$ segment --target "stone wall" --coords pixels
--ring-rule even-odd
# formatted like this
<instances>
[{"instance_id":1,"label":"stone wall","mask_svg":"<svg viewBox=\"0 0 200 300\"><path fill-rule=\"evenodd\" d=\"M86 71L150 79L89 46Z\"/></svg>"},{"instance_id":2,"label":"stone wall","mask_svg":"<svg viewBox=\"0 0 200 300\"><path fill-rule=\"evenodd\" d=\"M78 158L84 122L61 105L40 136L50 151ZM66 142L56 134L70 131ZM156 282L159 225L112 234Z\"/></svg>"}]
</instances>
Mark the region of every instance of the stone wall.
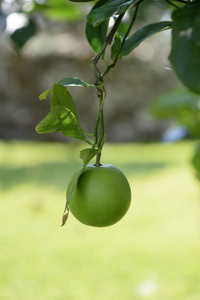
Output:
<instances>
[{"instance_id":1,"label":"stone wall","mask_svg":"<svg viewBox=\"0 0 200 300\"><path fill-rule=\"evenodd\" d=\"M60 48L56 46L56 51L51 50L48 54L49 40L44 36L39 36L28 44L21 54L14 51L9 42L6 36L2 37L0 49L0 139L34 139L68 141L69 139L59 133L39 135L35 132L35 127L40 120L49 112L50 100L38 101L38 95L45 90L51 87L53 83L65 77L74 76L78 77L90 83L94 83L94 76L91 68L89 62L93 55L82 35L56 35L52 43L56 44L60 41L65 41ZM152 59L141 60L139 55L127 57L119 61L117 65L105 78L105 84L107 95L104 112L105 116L105 127L108 141L117 142L142 141L150 141L158 139L167 127L169 122L159 122L153 119L149 112L149 106L154 98L161 93L166 91L172 88L178 84L177 80L173 72L165 67L166 63L163 64L161 60L155 57L159 55L155 53ZM95 91L91 88L78 88L71 87L70 90L76 104L80 120L84 129L92 132L96 117L98 104ZM141 51L148 52L144 45ZM46 53L43 49L39 52L42 43ZM151 50L147 43L146 47Z\"/></svg>"}]
</instances>

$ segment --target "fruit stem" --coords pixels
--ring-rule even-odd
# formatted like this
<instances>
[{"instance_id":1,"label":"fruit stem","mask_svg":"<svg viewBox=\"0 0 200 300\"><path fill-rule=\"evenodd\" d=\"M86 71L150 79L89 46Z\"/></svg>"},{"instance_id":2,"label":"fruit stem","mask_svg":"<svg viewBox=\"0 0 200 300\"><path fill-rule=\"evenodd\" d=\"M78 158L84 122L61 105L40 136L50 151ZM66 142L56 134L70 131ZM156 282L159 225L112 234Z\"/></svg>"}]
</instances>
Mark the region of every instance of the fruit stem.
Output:
<instances>
[{"instance_id":1,"label":"fruit stem","mask_svg":"<svg viewBox=\"0 0 200 300\"><path fill-rule=\"evenodd\" d=\"M96 157L96 161L95 165L96 167L100 167L101 165L100 160L101 156L101 152L99 152Z\"/></svg>"}]
</instances>

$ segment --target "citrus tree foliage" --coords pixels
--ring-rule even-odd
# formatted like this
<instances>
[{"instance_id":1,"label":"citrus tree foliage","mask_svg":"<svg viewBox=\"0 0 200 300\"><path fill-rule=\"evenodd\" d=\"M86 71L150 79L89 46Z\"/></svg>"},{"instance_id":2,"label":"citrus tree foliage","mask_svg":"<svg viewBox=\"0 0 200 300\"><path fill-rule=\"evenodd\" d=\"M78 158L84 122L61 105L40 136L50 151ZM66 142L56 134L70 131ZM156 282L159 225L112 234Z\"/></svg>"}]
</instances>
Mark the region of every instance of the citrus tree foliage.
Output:
<instances>
[{"instance_id":1,"label":"citrus tree foliage","mask_svg":"<svg viewBox=\"0 0 200 300\"><path fill-rule=\"evenodd\" d=\"M59 131L68 136L80 139L92 145L92 150L97 149L101 152L105 140L105 136L103 124L103 107L105 99L104 78L107 73L115 66L118 58L128 55L147 38L164 30L172 29L172 45L169 58L173 67L183 84L195 93L200 94L200 2L180 0L171 2L167 1L173 10L171 19L155 23L151 23L134 31L134 24L143 1L141 0L99 0L94 4L89 13L85 16L86 26L86 37L89 43L96 55L91 61L91 67L93 68L96 78L95 84L87 84L81 79L69 77L61 80L51 88L44 92L39 99L45 99L49 92L52 92L52 103L55 103L55 97L60 100L56 102L56 105L51 104L51 111L40 123L36 128L38 133L52 132ZM94 133L88 134L81 128L73 100L67 89L68 86L96 87L100 101L99 112L95 128ZM124 16L127 12L131 15L131 20L123 32L119 29L122 24ZM100 71L98 67L98 63L101 58L105 63L105 68L104 72ZM105 59L105 53L110 45L110 62ZM116 20L113 26L109 31L109 22L112 17ZM92 143L86 136L86 135L95 137ZM92 2L90 1L79 1L71 0L71 2ZM36 5L35 11L38 5Z\"/></svg>"},{"instance_id":2,"label":"citrus tree foliage","mask_svg":"<svg viewBox=\"0 0 200 300\"><path fill-rule=\"evenodd\" d=\"M86 23L86 37L93 50L98 53L103 45L108 33L108 25L111 18L116 19L128 12L132 19L129 25L121 20L115 33L109 43L112 43L111 52L111 63L114 63L117 58L125 56L135 49L141 42L150 36L163 30L172 29L171 50L169 59L175 72L184 85L196 93L200 95L200 0L151 0L147 1L143 0L101 0L97 1L87 0L46 0L42 1L34 0L22 1L16 0L10 12L16 11L19 13L27 13L28 23L23 27L18 29L11 34L11 38L18 49L22 48L29 39L36 34L39 29L36 14L39 13L48 18L59 21L72 21L80 19L85 19ZM138 16L135 11L155 2L166 3L172 12L171 19L165 21L147 25L135 32L133 24ZM6 1L2 0L0 5L1 27L5 28L7 11L4 8ZM85 16L81 6L87 4L93 6L89 13ZM104 58L104 51L101 58ZM29 4L30 8L26 9Z\"/></svg>"},{"instance_id":3,"label":"citrus tree foliage","mask_svg":"<svg viewBox=\"0 0 200 300\"><path fill-rule=\"evenodd\" d=\"M71 77L65 78L56 83L46 91L41 94L40 99L46 99L49 93L51 93L51 106L50 111L42 121L37 125L36 130L39 133L47 133L61 131L64 135L81 140L87 143L90 147L81 151L81 157L83 161L83 167L81 171L74 182L73 189L79 177L93 157L96 156L96 165L100 165L100 157L102 149L106 139L106 135L104 130L103 111L106 95L104 84L105 75L116 65L118 59L128 55L145 40L151 36L160 32L170 29L172 33L171 44L171 48L169 59L174 70L182 83L193 93L200 94L200 0L159 0L168 6L172 13L171 18L155 23L150 23L136 30L134 26L136 22L143 5L147 5L147 1L143 0L100 0L96 1L82 0L48 0L44 1L31 1L33 6L29 13L29 21L26 26L15 31L11 37L19 49L24 46L27 40L34 35L37 30L36 20L34 20L34 13L39 12L50 18L58 19L73 20L80 18L85 20L85 34L88 41L95 54L90 63L96 79L94 83L87 83L82 79ZM85 132L80 123L74 101L68 89L70 86L96 89L99 101L99 109L93 133ZM192 97L188 100L187 94L184 99L177 93L172 112L179 114L179 105L184 106L184 110L189 113L191 108L196 104L196 96ZM81 9L82 3L90 5L90 11L85 15ZM105 64L104 70L100 70L98 63L101 59ZM71 193L70 192L66 204L65 212L68 209L68 204ZM124 22L125 16L129 14L129 22ZM169 98L165 98L166 106L170 102ZM109 26L111 20L114 21L111 29ZM68 213L63 218L63 223L65 223ZM169 106L164 113L169 112ZM180 114L182 119L185 117Z\"/></svg>"}]
</instances>

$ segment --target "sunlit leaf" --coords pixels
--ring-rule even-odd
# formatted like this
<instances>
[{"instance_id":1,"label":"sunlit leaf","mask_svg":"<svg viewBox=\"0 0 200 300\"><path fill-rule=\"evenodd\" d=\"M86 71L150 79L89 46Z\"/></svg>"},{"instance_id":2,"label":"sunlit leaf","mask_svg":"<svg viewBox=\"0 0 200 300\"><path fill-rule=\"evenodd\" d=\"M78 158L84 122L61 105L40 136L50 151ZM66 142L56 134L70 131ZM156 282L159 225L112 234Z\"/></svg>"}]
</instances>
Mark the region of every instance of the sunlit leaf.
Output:
<instances>
[{"instance_id":1,"label":"sunlit leaf","mask_svg":"<svg viewBox=\"0 0 200 300\"><path fill-rule=\"evenodd\" d=\"M46 98L52 90L51 105L51 112L37 125L36 130L39 134L52 132L61 131L64 135L80 139L86 142L91 145L91 142L85 137L85 133L90 136L93 136L93 134L90 134L84 131L81 127L76 109L75 104L71 95L65 86L55 83L53 86L53 88L46 91L41 94L40 97L41 100ZM76 78L70 78L70 82L74 81L80 85L87 84L82 81Z\"/></svg>"},{"instance_id":2,"label":"sunlit leaf","mask_svg":"<svg viewBox=\"0 0 200 300\"><path fill-rule=\"evenodd\" d=\"M88 87L95 87L95 85L91 84L89 84L80 79L76 77L68 77L66 78L65 78L59 81L58 84L65 86L73 86Z\"/></svg>"},{"instance_id":3,"label":"sunlit leaf","mask_svg":"<svg viewBox=\"0 0 200 300\"><path fill-rule=\"evenodd\" d=\"M75 104L71 95L67 89L67 88L59 84L54 84L52 90L51 106L51 110L55 108L61 107L62 108L66 108L73 113L76 119L78 124L80 125L79 122L79 120L76 109Z\"/></svg>"},{"instance_id":4,"label":"sunlit leaf","mask_svg":"<svg viewBox=\"0 0 200 300\"><path fill-rule=\"evenodd\" d=\"M88 87L95 87L95 85L91 84L89 84L80 79L76 77L68 77L66 78L65 78L57 82L57 84L59 84L65 87L69 86L73 86ZM49 94L52 90L52 89L53 88L49 89L40 94L39 99L42 100L46 99Z\"/></svg>"},{"instance_id":5,"label":"sunlit leaf","mask_svg":"<svg viewBox=\"0 0 200 300\"><path fill-rule=\"evenodd\" d=\"M61 131L64 135L86 141L86 139L83 133L83 131L80 127L73 113L69 110L65 108L60 108L53 110L47 114L47 116L37 125L36 130L39 134L56 132Z\"/></svg>"},{"instance_id":6,"label":"sunlit leaf","mask_svg":"<svg viewBox=\"0 0 200 300\"><path fill-rule=\"evenodd\" d=\"M49 89L40 94L39 99L42 100L46 99L49 94L52 90L52 89L53 88Z\"/></svg>"},{"instance_id":7,"label":"sunlit leaf","mask_svg":"<svg viewBox=\"0 0 200 300\"><path fill-rule=\"evenodd\" d=\"M80 151L80 157L83 161L84 168L85 167L86 167L88 163L92 160L93 157L97 155L100 150L98 149L87 148Z\"/></svg>"}]
</instances>

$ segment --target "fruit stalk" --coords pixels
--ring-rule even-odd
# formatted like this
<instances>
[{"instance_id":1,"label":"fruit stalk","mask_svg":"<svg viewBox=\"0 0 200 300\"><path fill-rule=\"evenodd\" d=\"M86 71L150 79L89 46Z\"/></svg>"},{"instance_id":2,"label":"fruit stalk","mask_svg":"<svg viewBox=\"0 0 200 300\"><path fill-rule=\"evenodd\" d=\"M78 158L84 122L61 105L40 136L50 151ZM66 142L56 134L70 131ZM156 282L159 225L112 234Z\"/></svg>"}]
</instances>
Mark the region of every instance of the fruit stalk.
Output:
<instances>
[{"instance_id":1,"label":"fruit stalk","mask_svg":"<svg viewBox=\"0 0 200 300\"><path fill-rule=\"evenodd\" d=\"M101 152L99 152L96 157L96 161L95 165L96 167L100 167L101 165L100 160L101 156Z\"/></svg>"}]
</instances>

